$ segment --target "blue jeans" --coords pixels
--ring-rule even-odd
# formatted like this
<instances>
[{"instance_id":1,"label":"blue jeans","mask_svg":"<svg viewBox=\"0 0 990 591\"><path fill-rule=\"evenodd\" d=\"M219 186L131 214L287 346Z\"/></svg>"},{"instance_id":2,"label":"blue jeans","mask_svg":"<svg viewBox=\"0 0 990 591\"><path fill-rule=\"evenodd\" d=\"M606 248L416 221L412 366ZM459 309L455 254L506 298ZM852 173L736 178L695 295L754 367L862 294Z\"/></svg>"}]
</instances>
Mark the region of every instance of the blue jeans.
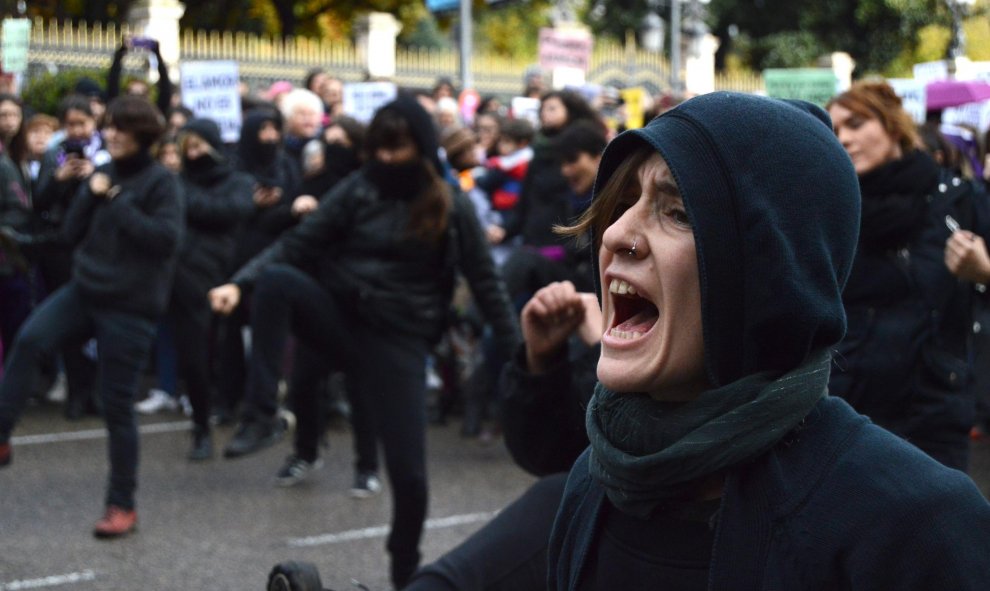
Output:
<instances>
[{"instance_id":1,"label":"blue jeans","mask_svg":"<svg viewBox=\"0 0 990 591\"><path fill-rule=\"evenodd\" d=\"M136 419L133 406L142 371L147 360L155 334L156 322L150 318L98 307L87 301L74 282L69 282L38 306L23 325L8 356L5 374L0 385L0 441L6 440L23 410L24 404L34 388L39 364L45 355L51 355L65 345L81 343L94 336L97 342L99 362L99 390L108 434L110 471L106 503L128 509L134 508L134 492L136 488L139 442Z\"/></svg>"}]
</instances>

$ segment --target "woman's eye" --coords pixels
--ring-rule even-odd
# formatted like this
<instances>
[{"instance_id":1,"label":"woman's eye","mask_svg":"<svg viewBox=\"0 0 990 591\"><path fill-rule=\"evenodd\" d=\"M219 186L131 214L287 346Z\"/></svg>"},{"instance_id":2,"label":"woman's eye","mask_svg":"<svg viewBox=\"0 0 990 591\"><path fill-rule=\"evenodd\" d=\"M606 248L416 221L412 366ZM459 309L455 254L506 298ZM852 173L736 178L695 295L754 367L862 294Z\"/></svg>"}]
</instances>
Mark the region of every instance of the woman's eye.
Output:
<instances>
[{"instance_id":1,"label":"woman's eye","mask_svg":"<svg viewBox=\"0 0 990 591\"><path fill-rule=\"evenodd\" d=\"M677 225L687 228L691 228L691 222L685 210L680 208L669 208L663 212L665 216L670 218Z\"/></svg>"}]
</instances>

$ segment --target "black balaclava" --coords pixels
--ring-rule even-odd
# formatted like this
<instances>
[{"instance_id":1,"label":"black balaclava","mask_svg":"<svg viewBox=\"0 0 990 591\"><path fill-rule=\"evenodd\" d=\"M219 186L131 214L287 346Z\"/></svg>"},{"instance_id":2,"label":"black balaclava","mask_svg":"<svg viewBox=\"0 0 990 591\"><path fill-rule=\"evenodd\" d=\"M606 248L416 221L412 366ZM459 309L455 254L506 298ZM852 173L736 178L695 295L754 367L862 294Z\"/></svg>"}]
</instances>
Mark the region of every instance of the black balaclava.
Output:
<instances>
[{"instance_id":1,"label":"black balaclava","mask_svg":"<svg viewBox=\"0 0 990 591\"><path fill-rule=\"evenodd\" d=\"M650 122L646 127L621 133L605 150L596 183L596 196L619 164L631 152L647 143L663 157L677 182L694 229L700 281L706 370L711 383L718 387L759 371L787 371L799 365L811 352L837 344L844 334L846 321L841 296L853 260L859 225L860 197L858 182L848 155L836 139L827 112L807 102L771 99L738 93L718 92L693 98ZM599 281L596 255L594 280Z\"/></svg>"},{"instance_id":2,"label":"black balaclava","mask_svg":"<svg viewBox=\"0 0 990 591\"><path fill-rule=\"evenodd\" d=\"M219 127L213 120L202 118L194 118L181 128L180 133L191 133L197 135L209 144L213 150L213 154L206 154L191 160L182 153L182 174L197 183L208 183L227 172L226 160L223 155L224 148Z\"/></svg>"},{"instance_id":3,"label":"black balaclava","mask_svg":"<svg viewBox=\"0 0 990 591\"><path fill-rule=\"evenodd\" d=\"M277 165L278 157L281 148L281 141L273 142L261 142L258 138L258 134L265 123L271 122L282 135L282 118L279 112L269 109L257 109L247 114L242 125L241 137L238 146L238 156L241 169L251 174L260 181L267 186L279 186Z\"/></svg>"},{"instance_id":4,"label":"black balaclava","mask_svg":"<svg viewBox=\"0 0 990 591\"><path fill-rule=\"evenodd\" d=\"M439 142L437 130L433 119L414 97L402 93L398 98L382 107L380 111L394 111L400 114L408 123L412 137L422 155L432 163L437 175L443 176L444 168L439 157Z\"/></svg>"}]
</instances>

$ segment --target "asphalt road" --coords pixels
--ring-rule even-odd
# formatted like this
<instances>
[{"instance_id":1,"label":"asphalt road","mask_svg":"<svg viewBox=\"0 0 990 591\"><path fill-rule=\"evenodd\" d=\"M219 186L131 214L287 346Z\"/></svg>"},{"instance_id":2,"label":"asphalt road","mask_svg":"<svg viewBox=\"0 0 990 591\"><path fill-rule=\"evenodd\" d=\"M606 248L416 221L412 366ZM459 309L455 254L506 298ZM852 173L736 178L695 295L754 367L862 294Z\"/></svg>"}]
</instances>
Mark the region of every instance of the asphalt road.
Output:
<instances>
[{"instance_id":1,"label":"asphalt road","mask_svg":"<svg viewBox=\"0 0 990 591\"><path fill-rule=\"evenodd\" d=\"M288 440L253 457L192 464L183 459L189 444L188 423L177 414L142 419L142 462L138 495L140 531L122 540L98 541L91 536L91 526L101 512L106 468L106 444L101 423L95 417L71 423L61 419L58 407L36 407L29 409L14 436L14 464L0 473L0 591L27 589L92 590L261 590L272 564L285 559L309 560L319 565L324 585L339 590L354 589L349 580L357 579L373 590L388 590L387 565L384 543L390 512L387 493L367 500L350 499L347 492L352 480L350 437L345 431L332 432L324 457L326 464L312 479L292 488L275 488L272 477L290 450ZM430 517L422 548L426 560L434 559L475 530L534 481L515 466L500 443L487 447L459 438L457 422L429 428L429 447L431 491ZM975 444L972 474L985 495L990 496L990 443ZM230 428L217 429L218 450L232 433Z\"/></svg>"}]
</instances>

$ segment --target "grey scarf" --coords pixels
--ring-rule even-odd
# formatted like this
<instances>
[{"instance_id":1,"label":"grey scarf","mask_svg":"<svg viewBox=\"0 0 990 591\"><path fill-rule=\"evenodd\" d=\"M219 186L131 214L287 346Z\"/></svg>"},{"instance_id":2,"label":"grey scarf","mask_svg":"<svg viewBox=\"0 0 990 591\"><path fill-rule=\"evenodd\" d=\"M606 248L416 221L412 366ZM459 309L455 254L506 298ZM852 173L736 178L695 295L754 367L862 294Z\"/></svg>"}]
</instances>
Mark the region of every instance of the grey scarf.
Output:
<instances>
[{"instance_id":1,"label":"grey scarf","mask_svg":"<svg viewBox=\"0 0 990 591\"><path fill-rule=\"evenodd\" d=\"M588 408L586 425L591 445L589 468L592 476L604 487L611 502L625 513L646 518L661 503L688 495L701 478L754 458L769 449L800 423L826 394L831 356L828 351L818 351L795 370L776 378L768 374L754 374L722 387L706 391L693 401L676 403L657 401L642 393L615 393L598 384Z\"/></svg>"}]
</instances>

